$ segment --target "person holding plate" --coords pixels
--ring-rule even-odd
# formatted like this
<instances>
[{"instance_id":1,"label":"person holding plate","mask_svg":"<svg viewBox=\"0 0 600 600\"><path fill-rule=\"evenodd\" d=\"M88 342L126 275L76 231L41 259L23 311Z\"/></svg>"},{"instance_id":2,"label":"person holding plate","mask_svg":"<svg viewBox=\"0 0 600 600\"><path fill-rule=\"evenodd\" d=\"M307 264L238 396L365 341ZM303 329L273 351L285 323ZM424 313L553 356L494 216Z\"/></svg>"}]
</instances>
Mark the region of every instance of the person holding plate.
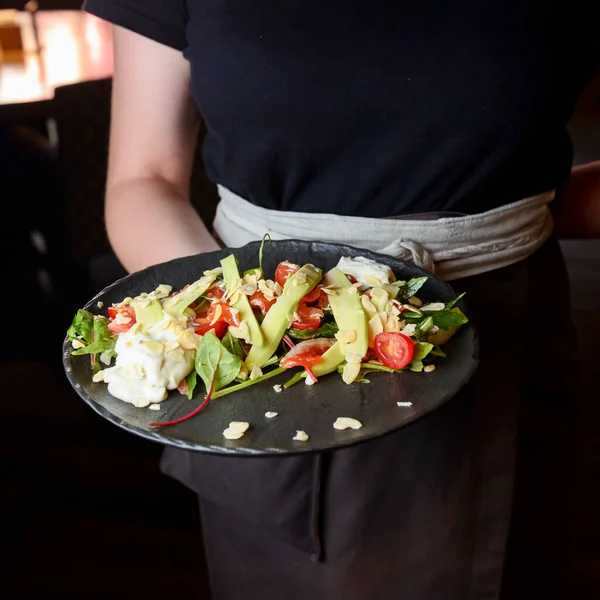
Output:
<instances>
[{"instance_id":1,"label":"person holding plate","mask_svg":"<svg viewBox=\"0 0 600 600\"><path fill-rule=\"evenodd\" d=\"M600 218L591 203L600 186L599 165L572 170L572 149L565 127L578 98L600 66L600 45L585 3L544 3L528 0L411 3L262 0L252 3L179 0L86 0L84 9L115 24L115 64L105 224L115 253L128 271L226 246L238 247L264 236L344 243L412 261L467 293L470 316L481 337L481 361L474 379L450 404L397 433L347 449L310 456L254 459L209 456L167 449L161 469L198 493L212 592L216 600L245 596L272 599L414 600L491 599L500 597L507 544L515 544L528 561L512 599L524 594L549 597L557 587L565 532L559 515L568 505L563 469L568 466L571 410L568 394L577 352L569 318L567 277L556 237L555 216L576 232L583 222L587 235L598 235ZM219 187L220 199L212 231L202 221L188 200L191 165L201 118L204 123L203 157L207 175ZM535 484L523 491L514 485L522 464L518 450L521 439L540 446L546 466L535 473ZM534 517L539 502L558 515L540 539ZM552 440L539 434L538 425L551 420L558 434ZM511 520L523 523L509 541Z\"/></svg>"}]
</instances>

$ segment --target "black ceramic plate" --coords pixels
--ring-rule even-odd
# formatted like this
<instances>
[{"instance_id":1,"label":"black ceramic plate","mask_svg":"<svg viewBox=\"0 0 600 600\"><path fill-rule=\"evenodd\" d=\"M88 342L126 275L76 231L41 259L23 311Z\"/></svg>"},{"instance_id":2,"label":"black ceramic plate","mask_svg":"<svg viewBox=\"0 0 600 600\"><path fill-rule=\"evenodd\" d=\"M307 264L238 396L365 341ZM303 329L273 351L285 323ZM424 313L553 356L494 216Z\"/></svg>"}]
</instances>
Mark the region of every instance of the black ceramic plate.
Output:
<instances>
[{"instance_id":1,"label":"black ceramic plate","mask_svg":"<svg viewBox=\"0 0 600 600\"><path fill-rule=\"evenodd\" d=\"M201 383L194 398L189 400L175 391L161 405L161 411L137 408L110 396L104 383L92 383L89 356L71 356L71 346L65 338L63 360L67 377L81 398L102 417L138 436L166 445L207 453L251 456L304 453L333 449L372 439L401 428L436 409L448 401L467 383L477 367L478 346L475 329L468 323L444 346L448 357L440 361L433 373L376 373L369 376L371 384L355 383L347 386L336 373L321 378L315 386L307 386L302 382L280 393L274 391L273 384L286 382L292 375L287 373L212 402L196 416L177 425L155 428L149 426L149 422L173 420L188 413L200 403L203 390ZM177 289L197 279L204 270L218 267L220 259L234 252L242 270L258 266L259 242L242 247L174 260L132 274L107 287L87 303L86 309L97 314L99 300L106 306L142 292L150 292L160 284L168 284ZM364 256L391 266L399 280L428 275L429 279L418 295L426 301L449 301L456 297L455 291L447 284L412 264L352 247L290 240L266 243L263 261L265 273L273 273L278 263L285 259L299 264L312 263L324 271L335 266L341 256ZM251 427L239 441L227 441L222 433L231 421L248 421ZM333 424L338 417L353 417L364 425L358 430L335 431ZM293 441L296 430L305 430L309 436L308 442ZM271 420L264 417L266 411L275 411L279 415ZM398 407L397 401L412 402L412 407Z\"/></svg>"}]
</instances>

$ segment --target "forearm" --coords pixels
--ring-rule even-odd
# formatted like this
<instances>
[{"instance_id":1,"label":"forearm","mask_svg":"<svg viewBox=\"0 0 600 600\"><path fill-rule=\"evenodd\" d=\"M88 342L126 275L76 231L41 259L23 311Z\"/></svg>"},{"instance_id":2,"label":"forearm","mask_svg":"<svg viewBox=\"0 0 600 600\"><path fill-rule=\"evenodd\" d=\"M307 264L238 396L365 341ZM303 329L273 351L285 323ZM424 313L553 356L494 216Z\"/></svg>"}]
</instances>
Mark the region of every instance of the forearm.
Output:
<instances>
[{"instance_id":1,"label":"forearm","mask_svg":"<svg viewBox=\"0 0 600 600\"><path fill-rule=\"evenodd\" d=\"M193 207L171 183L158 178L136 178L113 183L108 189L105 216L108 236L115 253L127 271L133 272L155 264L177 258L215 250L219 247Z\"/></svg>"},{"instance_id":2,"label":"forearm","mask_svg":"<svg viewBox=\"0 0 600 600\"><path fill-rule=\"evenodd\" d=\"M563 192L563 198L561 210L556 220L556 233L561 238L600 238L600 161L573 167L569 182Z\"/></svg>"}]
</instances>

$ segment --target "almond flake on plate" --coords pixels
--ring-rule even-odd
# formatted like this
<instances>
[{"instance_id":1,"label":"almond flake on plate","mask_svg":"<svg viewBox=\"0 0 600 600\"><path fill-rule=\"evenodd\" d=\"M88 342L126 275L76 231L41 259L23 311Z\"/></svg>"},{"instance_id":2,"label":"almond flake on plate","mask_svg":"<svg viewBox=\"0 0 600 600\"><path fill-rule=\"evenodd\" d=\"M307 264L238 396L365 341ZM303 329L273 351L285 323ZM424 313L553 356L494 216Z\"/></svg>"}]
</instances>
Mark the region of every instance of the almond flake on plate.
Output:
<instances>
[{"instance_id":1,"label":"almond flake on plate","mask_svg":"<svg viewBox=\"0 0 600 600\"><path fill-rule=\"evenodd\" d=\"M397 406L402 407L410 407L414 404L411 402L397 402Z\"/></svg>"},{"instance_id":2,"label":"almond flake on plate","mask_svg":"<svg viewBox=\"0 0 600 600\"><path fill-rule=\"evenodd\" d=\"M297 430L295 435L293 438L294 441L306 442L309 438L308 434L304 431L300 430Z\"/></svg>"},{"instance_id":3,"label":"almond flake on plate","mask_svg":"<svg viewBox=\"0 0 600 600\"><path fill-rule=\"evenodd\" d=\"M152 404L151 404L147 407L151 410L160 410L160 404L154 403Z\"/></svg>"},{"instance_id":4,"label":"almond flake on plate","mask_svg":"<svg viewBox=\"0 0 600 600\"><path fill-rule=\"evenodd\" d=\"M269 419L271 419L277 416L278 416L278 414L277 412L269 411L265 413L265 417Z\"/></svg>"},{"instance_id":5,"label":"almond flake on plate","mask_svg":"<svg viewBox=\"0 0 600 600\"><path fill-rule=\"evenodd\" d=\"M223 431L223 434L226 439L235 440L240 439L249 428L249 422L239 422L235 421L229 423L229 427Z\"/></svg>"},{"instance_id":6,"label":"almond flake on plate","mask_svg":"<svg viewBox=\"0 0 600 600\"><path fill-rule=\"evenodd\" d=\"M333 425L334 428L338 430L342 430L350 428L356 430L362 428L362 423L356 419L345 417L340 417L336 419Z\"/></svg>"}]
</instances>

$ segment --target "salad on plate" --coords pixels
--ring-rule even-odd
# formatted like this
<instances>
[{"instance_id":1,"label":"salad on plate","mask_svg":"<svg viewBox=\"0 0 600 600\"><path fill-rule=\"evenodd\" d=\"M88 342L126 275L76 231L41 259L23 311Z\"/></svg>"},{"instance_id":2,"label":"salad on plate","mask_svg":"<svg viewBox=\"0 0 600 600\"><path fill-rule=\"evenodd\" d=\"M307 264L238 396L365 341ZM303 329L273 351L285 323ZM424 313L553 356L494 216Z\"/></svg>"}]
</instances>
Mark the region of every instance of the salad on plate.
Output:
<instances>
[{"instance_id":1,"label":"salad on plate","mask_svg":"<svg viewBox=\"0 0 600 600\"><path fill-rule=\"evenodd\" d=\"M273 387L277 393L302 381L307 385L316 385L321 377L339 377L347 385L367 383L369 375L379 372L397 373L409 370L424 374L435 370L437 362L446 356L442 347L468 319L457 306L462 295L445 304L434 299L422 300L417 294L428 277L398 281L391 267L363 257L342 257L335 267L325 272L316 265L280 261L274 273L265 273L262 266L263 240L257 267L241 273L234 253L225 257L214 269L205 271L200 278L179 290L165 284L107 307L105 314L97 315L80 308L67 332L73 355L89 355L93 382L106 384L111 396L141 408L158 409L172 390L191 398L202 390L203 402L189 414L173 421L150 423L157 427L181 422L197 414L212 399L220 398L289 371L289 380Z\"/></svg>"}]
</instances>

